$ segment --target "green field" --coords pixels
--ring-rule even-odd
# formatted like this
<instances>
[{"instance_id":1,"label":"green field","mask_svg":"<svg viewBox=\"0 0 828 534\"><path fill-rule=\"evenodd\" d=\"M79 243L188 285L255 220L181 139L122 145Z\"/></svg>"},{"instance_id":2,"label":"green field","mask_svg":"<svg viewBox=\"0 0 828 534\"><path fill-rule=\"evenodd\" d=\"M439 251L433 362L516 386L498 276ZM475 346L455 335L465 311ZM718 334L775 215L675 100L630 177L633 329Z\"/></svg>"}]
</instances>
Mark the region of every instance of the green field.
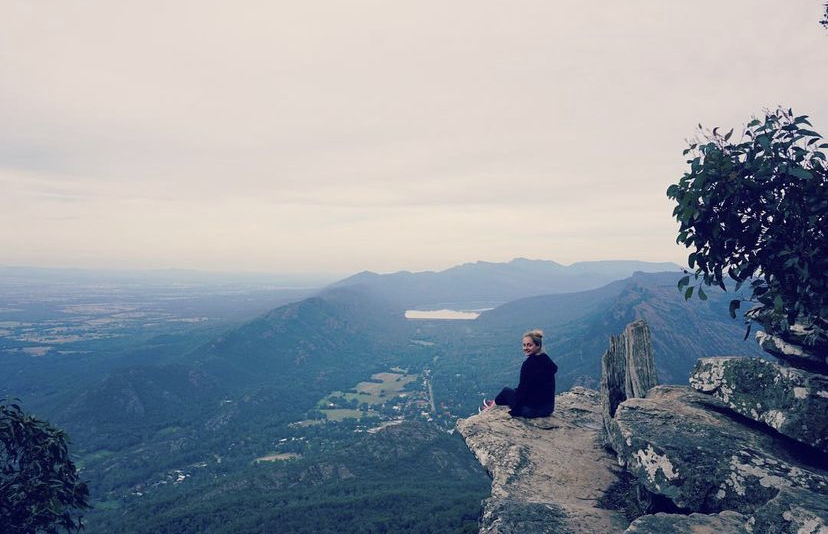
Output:
<instances>
[{"instance_id":1,"label":"green field","mask_svg":"<svg viewBox=\"0 0 828 534\"><path fill-rule=\"evenodd\" d=\"M321 410L325 415L327 420L332 421L339 422L349 418L357 419L361 418L363 414L360 410L346 409L327 409Z\"/></svg>"},{"instance_id":2,"label":"green field","mask_svg":"<svg viewBox=\"0 0 828 534\"><path fill-rule=\"evenodd\" d=\"M418 374L409 374L403 369L395 368L393 372L377 373L371 376L371 381L360 382L350 392L334 391L319 401L316 405L329 421L341 421L347 418L360 419L366 412L352 408L342 408L337 405L343 401L350 403L354 401L360 406L364 405L369 407L381 405L399 396L407 385L417 380ZM367 415L376 415L374 411L368 410Z\"/></svg>"},{"instance_id":3,"label":"green field","mask_svg":"<svg viewBox=\"0 0 828 534\"><path fill-rule=\"evenodd\" d=\"M302 457L300 454L294 453L276 453L264 456L255 459L254 461L255 463L264 462L271 462L292 460L299 459Z\"/></svg>"}]
</instances>

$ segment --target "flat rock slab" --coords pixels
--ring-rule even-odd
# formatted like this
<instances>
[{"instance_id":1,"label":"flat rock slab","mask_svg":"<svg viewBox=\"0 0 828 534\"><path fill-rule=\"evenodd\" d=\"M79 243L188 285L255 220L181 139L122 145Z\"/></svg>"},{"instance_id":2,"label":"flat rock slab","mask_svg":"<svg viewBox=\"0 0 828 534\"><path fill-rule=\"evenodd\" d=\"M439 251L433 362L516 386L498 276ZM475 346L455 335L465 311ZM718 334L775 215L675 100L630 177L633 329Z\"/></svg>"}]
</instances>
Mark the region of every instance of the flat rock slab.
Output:
<instances>
[{"instance_id":1,"label":"flat rock slab","mask_svg":"<svg viewBox=\"0 0 828 534\"><path fill-rule=\"evenodd\" d=\"M649 391L646 398L629 399L619 406L613 421L611 443L619 459L649 492L668 498L683 512L717 513L728 509L748 515L772 499L784 488L802 488L828 499L828 472L824 468L824 459L801 454L802 445L761 426L733 413L717 399L686 387L672 386L659 386Z\"/></svg>"},{"instance_id":2,"label":"flat rock slab","mask_svg":"<svg viewBox=\"0 0 828 534\"><path fill-rule=\"evenodd\" d=\"M775 363L757 358L720 357L699 359L690 377L690 384L694 389L713 395L739 414L765 424L783 434L828 453L828 376L814 373L791 367L783 367Z\"/></svg>"},{"instance_id":3,"label":"flat rock slab","mask_svg":"<svg viewBox=\"0 0 828 534\"><path fill-rule=\"evenodd\" d=\"M789 339L785 340L781 336L773 335L763 331L757 332L756 339L760 347L777 358L795 367L823 374L828 374L828 348L823 342L816 346L805 346L804 337L808 335L809 330L798 325L796 329L788 332Z\"/></svg>"},{"instance_id":4,"label":"flat rock slab","mask_svg":"<svg viewBox=\"0 0 828 534\"><path fill-rule=\"evenodd\" d=\"M556 411L551 417L535 419L512 418L507 408L497 407L472 417L458 421L457 428L469 447L492 478L492 497L486 501L481 522L480 534L535 533L566 534L621 533L629 525L621 513L597 507L597 501L617 478L618 467L615 459L600 445L599 434L602 428L601 405L598 392L577 387L556 397Z\"/></svg>"},{"instance_id":5,"label":"flat rock slab","mask_svg":"<svg viewBox=\"0 0 828 534\"><path fill-rule=\"evenodd\" d=\"M750 534L747 529L745 516L736 512L726 511L718 514L711 515L694 513L689 515L659 513L652 515L646 515L634 520L624 534Z\"/></svg>"}]
</instances>

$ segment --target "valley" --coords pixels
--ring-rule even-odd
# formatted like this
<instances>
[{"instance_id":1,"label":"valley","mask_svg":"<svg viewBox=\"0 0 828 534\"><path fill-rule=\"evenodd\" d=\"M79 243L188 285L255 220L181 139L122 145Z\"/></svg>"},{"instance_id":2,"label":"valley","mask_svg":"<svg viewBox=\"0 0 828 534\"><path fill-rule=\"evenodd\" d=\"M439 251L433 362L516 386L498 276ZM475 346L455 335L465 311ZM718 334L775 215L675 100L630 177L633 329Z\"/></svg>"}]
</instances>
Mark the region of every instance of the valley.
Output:
<instances>
[{"instance_id":1,"label":"valley","mask_svg":"<svg viewBox=\"0 0 828 534\"><path fill-rule=\"evenodd\" d=\"M594 280L595 288L575 293L535 295L540 266L517 262L509 292L524 297L481 312L474 320L405 319L406 309L429 309L433 303L414 301L409 289L396 294L385 278L369 277L369 284L336 285L318 290L210 287L124 287L99 285L43 288L0 286L0 395L22 399L25 408L67 430L83 477L90 482L94 507L86 516L87 532L257 532L269 525L290 525L289 532L324 532L335 524L338 532L366 532L365 525L401 532L475 532L481 501L488 493L489 479L453 430L457 417L467 417L505 385L515 385L522 358L517 342L525 329L538 326L548 333L546 349L559 365L558 392L577 384L596 387L598 363L610 337L632 318L644 318L653 325L653 340L662 382L681 382L697 357L713 353L751 353L752 345L742 342L742 326L726 317L726 296L712 295L707 303L684 302L676 290L677 273L633 273L601 287L606 272ZM452 302L481 302L485 296L476 291L453 295ZM490 293L494 282L481 281ZM424 298L434 294L420 285ZM453 495L449 504L438 496Z\"/></svg>"}]
</instances>

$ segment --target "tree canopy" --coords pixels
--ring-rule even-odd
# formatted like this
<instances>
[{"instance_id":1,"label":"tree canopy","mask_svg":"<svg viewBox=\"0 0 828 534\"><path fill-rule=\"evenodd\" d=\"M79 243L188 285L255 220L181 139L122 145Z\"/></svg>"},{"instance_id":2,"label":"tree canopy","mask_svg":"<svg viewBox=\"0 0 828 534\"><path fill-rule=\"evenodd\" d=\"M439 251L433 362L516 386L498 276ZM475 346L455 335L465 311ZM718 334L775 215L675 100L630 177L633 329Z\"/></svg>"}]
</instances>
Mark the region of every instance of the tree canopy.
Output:
<instances>
[{"instance_id":1,"label":"tree canopy","mask_svg":"<svg viewBox=\"0 0 828 534\"><path fill-rule=\"evenodd\" d=\"M794 323L803 323L824 343L828 326L828 176L822 136L811 129L807 116L797 116L788 108L765 112L764 118L749 121L739 141L732 141L733 130L723 134L716 127L711 131L701 128L684 153L689 167L677 184L670 185L666 195L677 202L673 214L680 226L677 242L693 250L688 257L688 264L697 283L693 285L689 274L678 283L688 299L695 293L702 299L707 299L703 286L715 285L725 289L726 278L734 280L737 293L745 283L750 291L731 301L730 312L734 318L743 301L756 304L744 314L748 322L757 320L765 329L780 333Z\"/></svg>"},{"instance_id":2,"label":"tree canopy","mask_svg":"<svg viewBox=\"0 0 828 534\"><path fill-rule=\"evenodd\" d=\"M81 529L81 511L89 507L87 485L80 480L75 466L69 456L66 434L48 423L24 413L18 405L0 400L0 523L3 534L24 534L75 532Z\"/></svg>"}]
</instances>

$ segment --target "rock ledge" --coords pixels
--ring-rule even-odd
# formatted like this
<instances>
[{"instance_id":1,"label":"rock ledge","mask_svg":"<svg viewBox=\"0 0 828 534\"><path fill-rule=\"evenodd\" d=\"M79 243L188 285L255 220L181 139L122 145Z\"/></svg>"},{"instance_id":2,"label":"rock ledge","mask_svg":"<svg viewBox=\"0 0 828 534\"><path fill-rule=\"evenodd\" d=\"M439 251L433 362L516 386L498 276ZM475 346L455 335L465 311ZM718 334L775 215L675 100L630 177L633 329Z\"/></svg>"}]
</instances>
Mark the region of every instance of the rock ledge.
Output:
<instances>
[{"instance_id":1,"label":"rock ledge","mask_svg":"<svg viewBox=\"0 0 828 534\"><path fill-rule=\"evenodd\" d=\"M457 428L469 447L492 478L492 497L484 501L480 534L531 534L552 533L585 534L622 532L628 523L619 512L598 508L597 501L617 478L618 467L615 460L600 444L599 435L602 428L601 404L598 392L578 387L557 396L555 413L551 417L536 419L511 418L505 408L498 407L469 418L458 420Z\"/></svg>"}]
</instances>

